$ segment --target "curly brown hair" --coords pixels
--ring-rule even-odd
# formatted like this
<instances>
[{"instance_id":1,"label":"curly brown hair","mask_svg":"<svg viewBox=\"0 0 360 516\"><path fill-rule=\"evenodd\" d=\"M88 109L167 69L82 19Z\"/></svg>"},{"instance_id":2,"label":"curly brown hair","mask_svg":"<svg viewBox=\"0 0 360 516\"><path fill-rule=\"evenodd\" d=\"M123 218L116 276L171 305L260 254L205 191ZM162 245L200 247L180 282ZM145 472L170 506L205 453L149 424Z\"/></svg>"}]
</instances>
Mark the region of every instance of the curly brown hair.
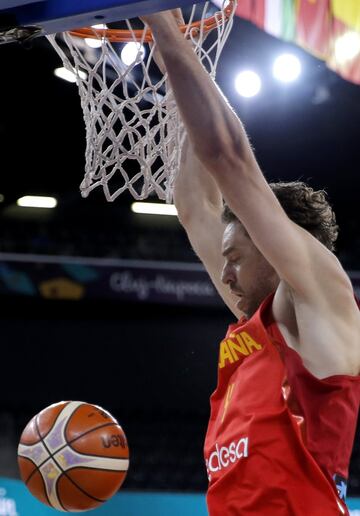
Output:
<instances>
[{"instance_id":1,"label":"curly brown hair","mask_svg":"<svg viewBox=\"0 0 360 516\"><path fill-rule=\"evenodd\" d=\"M269 183L270 187L288 216L291 220L309 232L331 251L335 250L334 244L338 236L339 227L336 223L336 219L335 214L327 199L327 193L323 190L316 191L305 183L300 181L292 182L279 182ZM222 222L228 223L238 219L225 203L222 214Z\"/></svg>"}]
</instances>

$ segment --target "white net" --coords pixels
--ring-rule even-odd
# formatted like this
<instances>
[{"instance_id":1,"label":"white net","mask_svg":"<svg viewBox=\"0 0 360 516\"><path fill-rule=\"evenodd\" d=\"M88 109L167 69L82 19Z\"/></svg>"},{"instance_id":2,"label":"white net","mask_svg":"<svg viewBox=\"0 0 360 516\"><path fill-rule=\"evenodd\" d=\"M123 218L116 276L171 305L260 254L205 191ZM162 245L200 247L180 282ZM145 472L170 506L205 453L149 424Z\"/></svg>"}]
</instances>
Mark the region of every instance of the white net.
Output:
<instances>
[{"instance_id":1,"label":"white net","mask_svg":"<svg viewBox=\"0 0 360 516\"><path fill-rule=\"evenodd\" d=\"M124 44L112 43L104 36L105 32L94 29L91 38L98 46L67 33L47 36L49 40L62 59L64 67L75 75L80 95L86 129L86 152L85 175L80 187L82 196L86 197L95 188L102 187L107 201L112 201L127 189L137 201L155 195L171 203L174 179L179 168L181 148L184 137L184 130L167 79L153 63L157 45L145 44L145 30L138 34L130 20L125 20L136 52L134 57L129 59L123 54ZM211 76L215 78L216 69L221 52L231 29L233 13L235 6L232 2L214 15L214 27L210 32L206 26L206 18L211 4L207 3L193 6L184 36L190 40L197 55ZM189 25L196 19L201 21L196 28Z\"/></svg>"}]
</instances>

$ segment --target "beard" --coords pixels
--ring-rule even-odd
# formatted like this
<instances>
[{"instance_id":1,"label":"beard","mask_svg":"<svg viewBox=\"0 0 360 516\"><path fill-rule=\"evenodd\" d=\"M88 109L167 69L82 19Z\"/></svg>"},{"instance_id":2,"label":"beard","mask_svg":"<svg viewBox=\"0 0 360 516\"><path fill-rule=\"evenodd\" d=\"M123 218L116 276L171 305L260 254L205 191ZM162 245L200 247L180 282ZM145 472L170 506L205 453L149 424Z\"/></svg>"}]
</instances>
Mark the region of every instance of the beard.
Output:
<instances>
[{"instance_id":1,"label":"beard","mask_svg":"<svg viewBox=\"0 0 360 516\"><path fill-rule=\"evenodd\" d=\"M256 312L259 308L262 303L270 294L276 290L276 286L267 282L266 284L258 285L256 289L247 295L242 296L237 306L243 312L247 319L250 319Z\"/></svg>"}]
</instances>

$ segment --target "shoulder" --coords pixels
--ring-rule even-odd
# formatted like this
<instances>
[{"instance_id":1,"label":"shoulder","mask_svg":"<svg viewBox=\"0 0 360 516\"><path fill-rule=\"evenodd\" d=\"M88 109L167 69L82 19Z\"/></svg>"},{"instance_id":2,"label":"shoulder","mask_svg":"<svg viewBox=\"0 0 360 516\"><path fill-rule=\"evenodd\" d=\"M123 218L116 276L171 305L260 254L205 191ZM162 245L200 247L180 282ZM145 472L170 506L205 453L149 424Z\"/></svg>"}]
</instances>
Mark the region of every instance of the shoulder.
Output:
<instances>
[{"instance_id":1,"label":"shoulder","mask_svg":"<svg viewBox=\"0 0 360 516\"><path fill-rule=\"evenodd\" d=\"M316 376L320 378L339 374L350 375L358 375L360 371L360 312L351 287L348 291L338 293L335 288L333 299L320 302L318 298L310 299L304 298L287 286L285 282L281 282L275 294L272 307L273 316L288 346L296 350L300 355L306 367Z\"/></svg>"}]
</instances>

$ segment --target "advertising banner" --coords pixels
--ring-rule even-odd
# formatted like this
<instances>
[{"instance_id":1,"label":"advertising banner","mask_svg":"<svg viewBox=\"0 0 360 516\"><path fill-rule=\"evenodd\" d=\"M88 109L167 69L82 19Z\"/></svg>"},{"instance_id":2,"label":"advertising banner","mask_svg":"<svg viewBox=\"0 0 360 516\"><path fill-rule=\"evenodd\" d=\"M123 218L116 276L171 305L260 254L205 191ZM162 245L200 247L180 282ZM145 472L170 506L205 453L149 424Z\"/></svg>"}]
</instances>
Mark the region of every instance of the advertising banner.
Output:
<instances>
[{"instance_id":1,"label":"advertising banner","mask_svg":"<svg viewBox=\"0 0 360 516\"><path fill-rule=\"evenodd\" d=\"M74 300L109 299L122 301L145 302L197 306L219 306L223 304L203 266L196 263L156 262L135 260L103 259L75 257L0 253L0 296L5 294L40 297L47 299L70 299ZM348 271L357 295L360 298L360 272Z\"/></svg>"},{"instance_id":2,"label":"advertising banner","mask_svg":"<svg viewBox=\"0 0 360 516\"><path fill-rule=\"evenodd\" d=\"M218 305L222 303L202 265L194 263L158 262L145 261L54 256L8 254L0 253L0 294L6 294L41 297L47 299L106 299L173 304L209 306Z\"/></svg>"},{"instance_id":3,"label":"advertising banner","mask_svg":"<svg viewBox=\"0 0 360 516\"><path fill-rule=\"evenodd\" d=\"M186 494L131 492L121 491L102 506L94 510L83 512L80 514L98 516L199 516L207 516L205 497L203 494ZM0 516L55 516L60 513L48 507L35 499L30 493L22 482L15 480L0 478Z\"/></svg>"},{"instance_id":4,"label":"advertising banner","mask_svg":"<svg viewBox=\"0 0 360 516\"><path fill-rule=\"evenodd\" d=\"M204 494L158 493L121 491L101 507L95 510L83 512L84 515L107 516L208 516ZM0 478L0 516L54 516L59 513L39 502L31 495L23 483L19 481ZM352 498L347 501L351 516L360 516L360 498Z\"/></svg>"}]
</instances>

